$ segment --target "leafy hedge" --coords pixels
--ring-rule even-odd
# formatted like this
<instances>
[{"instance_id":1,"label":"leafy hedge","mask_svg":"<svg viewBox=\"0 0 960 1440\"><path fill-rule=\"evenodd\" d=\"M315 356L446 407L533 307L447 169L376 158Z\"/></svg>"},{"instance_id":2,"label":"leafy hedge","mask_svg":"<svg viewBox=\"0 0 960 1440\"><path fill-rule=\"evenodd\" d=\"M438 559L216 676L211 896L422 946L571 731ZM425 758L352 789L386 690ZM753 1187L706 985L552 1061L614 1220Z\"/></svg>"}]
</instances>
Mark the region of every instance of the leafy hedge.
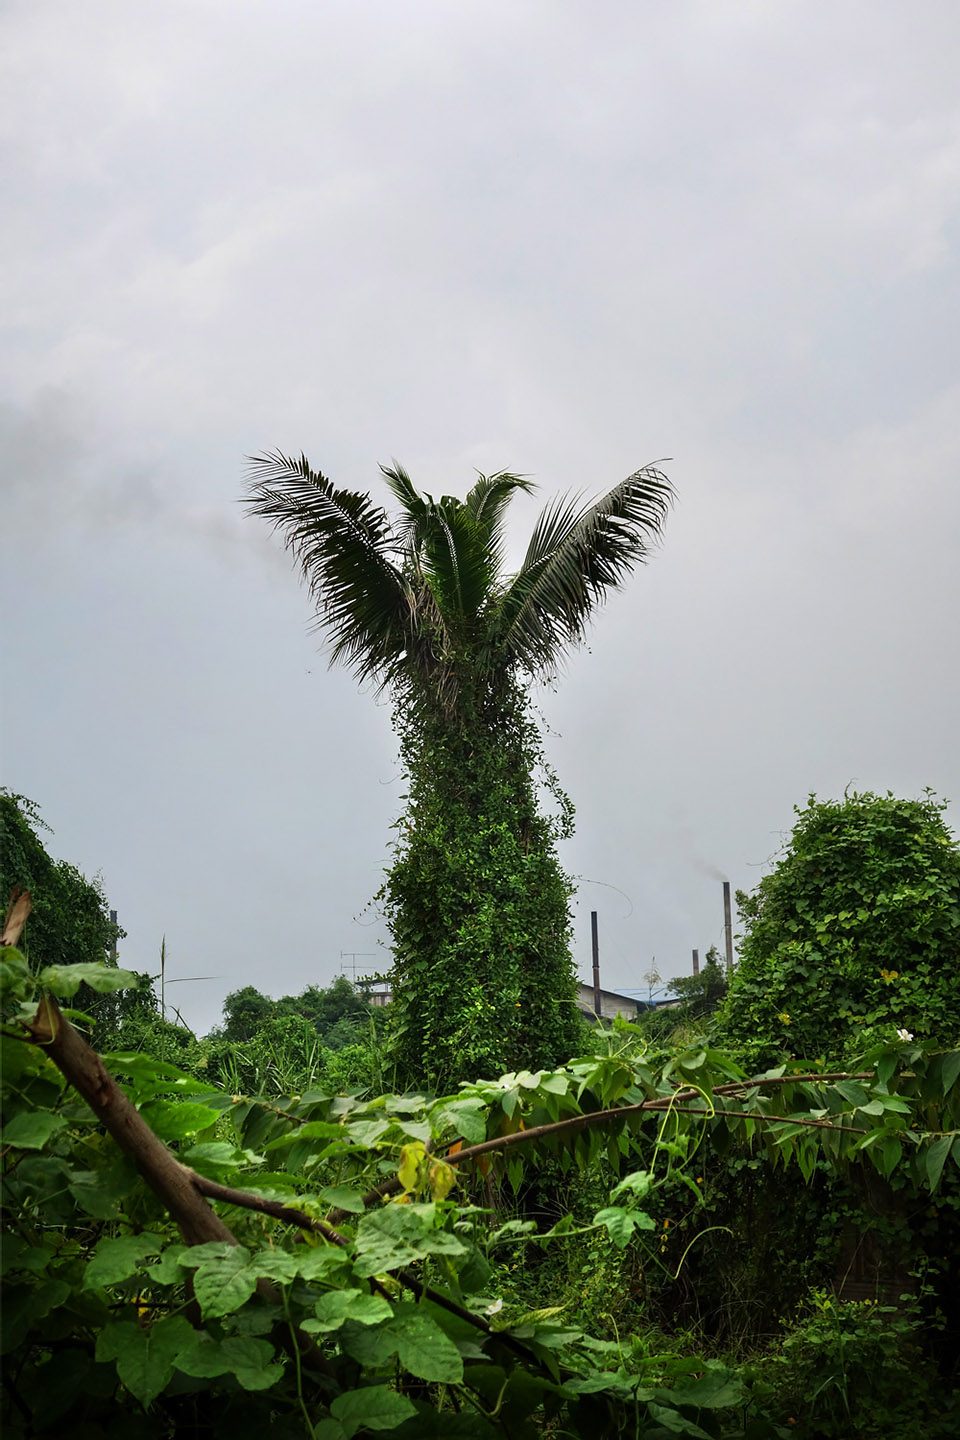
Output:
<instances>
[{"instance_id":1,"label":"leafy hedge","mask_svg":"<svg viewBox=\"0 0 960 1440\"><path fill-rule=\"evenodd\" d=\"M552 1309L519 1314L503 1296L495 1262L501 1251L603 1242L613 1255L636 1249L658 1263L663 1247L656 1197L679 1182L697 1205L700 1148L734 1138L774 1167L869 1167L936 1193L946 1166L960 1167L960 1053L917 1042L880 1046L847 1075L794 1064L751 1078L722 1053L699 1047L654 1061L636 1052L628 1027L614 1033L610 1050L556 1069L464 1084L450 1095L332 1096L317 1092L271 1100L226 1093L139 1052L96 1058L51 997L75 992L81 975L51 968L38 1004L31 975L16 949L6 949L1 972L8 1024L3 1053L4 1346L8 1359L6 1434L138 1435L306 1435L325 1440L392 1431L398 1436L536 1436L552 1425L575 1435L783 1435L769 1384L717 1360L653 1352L641 1336L600 1340ZM586 1221L566 1214L547 1227L519 1217L500 1223L489 1212L490 1187L518 1187L548 1156L574 1177L611 1166L611 1193ZM119 972L81 967L86 984L113 988Z\"/></svg>"}]
</instances>

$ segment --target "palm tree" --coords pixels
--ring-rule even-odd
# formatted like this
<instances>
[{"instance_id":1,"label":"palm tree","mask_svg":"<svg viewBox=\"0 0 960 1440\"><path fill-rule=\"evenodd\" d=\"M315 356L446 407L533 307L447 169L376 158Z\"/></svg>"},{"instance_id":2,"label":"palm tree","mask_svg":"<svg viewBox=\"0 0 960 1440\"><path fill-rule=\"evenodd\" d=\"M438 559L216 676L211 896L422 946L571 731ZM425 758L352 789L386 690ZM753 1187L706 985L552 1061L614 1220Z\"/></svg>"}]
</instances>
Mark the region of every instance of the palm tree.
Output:
<instances>
[{"instance_id":1,"label":"palm tree","mask_svg":"<svg viewBox=\"0 0 960 1440\"><path fill-rule=\"evenodd\" d=\"M519 1063L539 1068L566 1058L578 1038L569 943L571 888L556 859L555 842L571 812L562 796L560 822L541 815L534 772L543 765L538 736L528 711L527 683L553 675L566 653L581 643L596 608L648 554L660 534L673 493L671 483L656 465L638 470L597 500L562 495L543 509L517 572L504 573L505 523L510 500L535 488L527 478L504 471L478 478L464 500L420 494L401 465L380 468L399 508L393 520L365 494L337 488L306 461L274 452L253 458L248 507L282 534L317 605L316 624L331 640L331 663L345 664L359 679L393 691L401 749L410 780L407 809L382 893L394 941L395 1037L405 1076L442 1082Z\"/></svg>"}]
</instances>

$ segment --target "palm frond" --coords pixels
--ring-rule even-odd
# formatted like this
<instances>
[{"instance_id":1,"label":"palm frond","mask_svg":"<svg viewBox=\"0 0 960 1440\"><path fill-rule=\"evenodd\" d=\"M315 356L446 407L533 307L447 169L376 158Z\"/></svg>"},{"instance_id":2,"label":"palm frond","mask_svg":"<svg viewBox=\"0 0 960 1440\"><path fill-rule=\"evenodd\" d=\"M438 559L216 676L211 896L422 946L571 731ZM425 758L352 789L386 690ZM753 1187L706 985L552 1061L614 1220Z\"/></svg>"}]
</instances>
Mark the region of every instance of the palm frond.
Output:
<instances>
[{"instance_id":1,"label":"palm frond","mask_svg":"<svg viewBox=\"0 0 960 1440\"><path fill-rule=\"evenodd\" d=\"M429 510L433 503L431 497L421 495L415 488L409 475L395 459L391 466L380 466L381 472L390 490L401 506L401 513L392 524L403 548L405 561L415 570L418 566L424 531Z\"/></svg>"},{"instance_id":2,"label":"palm frond","mask_svg":"<svg viewBox=\"0 0 960 1440\"><path fill-rule=\"evenodd\" d=\"M582 641L589 619L610 590L615 589L637 565L648 559L651 544L659 538L674 492L670 480L654 465L638 470L601 498L583 505L579 496L559 498L547 506L537 522L521 569L506 588L497 607L490 641L508 662L532 674L548 671L566 649Z\"/></svg>"},{"instance_id":3,"label":"palm frond","mask_svg":"<svg viewBox=\"0 0 960 1440\"><path fill-rule=\"evenodd\" d=\"M536 488L534 482L527 477L515 475L505 470L490 476L479 475L464 502L481 528L490 557L491 569L497 574L502 566L503 552L503 529L507 508L514 495L519 492L532 493Z\"/></svg>"},{"instance_id":4,"label":"palm frond","mask_svg":"<svg viewBox=\"0 0 960 1440\"><path fill-rule=\"evenodd\" d=\"M411 642L409 586L390 557L397 551L397 539L386 513L372 503L367 495L338 488L320 472L312 470L304 454L296 460L277 451L250 458L250 490L245 502L249 511L267 520L280 534L303 575L317 606L317 622L332 640L331 663L343 663L362 680L372 676L383 685L398 672Z\"/></svg>"},{"instance_id":5,"label":"palm frond","mask_svg":"<svg viewBox=\"0 0 960 1440\"><path fill-rule=\"evenodd\" d=\"M495 573L487 545L485 532L465 503L445 495L440 501L431 505L423 534L424 577L436 599L438 609L451 633L461 631L473 622L490 595Z\"/></svg>"}]
</instances>

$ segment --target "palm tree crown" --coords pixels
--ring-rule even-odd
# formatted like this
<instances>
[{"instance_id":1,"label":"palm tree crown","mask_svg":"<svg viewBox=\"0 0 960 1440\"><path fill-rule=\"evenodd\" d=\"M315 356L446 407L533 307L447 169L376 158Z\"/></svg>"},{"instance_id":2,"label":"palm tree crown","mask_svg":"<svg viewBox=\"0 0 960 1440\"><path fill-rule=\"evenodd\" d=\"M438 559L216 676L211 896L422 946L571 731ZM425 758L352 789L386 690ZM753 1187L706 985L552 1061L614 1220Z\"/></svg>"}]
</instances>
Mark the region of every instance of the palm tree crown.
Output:
<instances>
[{"instance_id":1,"label":"palm tree crown","mask_svg":"<svg viewBox=\"0 0 960 1440\"><path fill-rule=\"evenodd\" d=\"M465 499L419 493L401 465L380 468L400 510L393 520L365 494L339 488L307 462L276 451L252 458L248 507L282 533L317 603L317 623L332 639L331 661L345 664L361 680L372 679L381 687L406 678L424 680L437 695L455 695L457 666L466 661L485 671L543 676L580 640L595 609L647 555L660 533L674 492L670 482L655 464L639 469L599 499L584 501L581 495L557 497L540 514L519 570L504 574L504 524L510 499L535 488L527 478L505 471L479 477Z\"/></svg>"}]
</instances>

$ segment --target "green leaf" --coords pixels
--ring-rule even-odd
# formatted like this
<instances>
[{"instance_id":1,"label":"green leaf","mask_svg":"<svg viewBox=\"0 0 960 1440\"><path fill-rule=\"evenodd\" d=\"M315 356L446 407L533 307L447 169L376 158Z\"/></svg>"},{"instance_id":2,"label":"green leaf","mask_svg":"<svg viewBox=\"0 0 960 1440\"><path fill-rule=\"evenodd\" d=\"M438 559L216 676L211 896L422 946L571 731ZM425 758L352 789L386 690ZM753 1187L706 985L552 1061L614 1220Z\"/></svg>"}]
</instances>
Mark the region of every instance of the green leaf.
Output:
<instances>
[{"instance_id":1,"label":"green leaf","mask_svg":"<svg viewBox=\"0 0 960 1440\"><path fill-rule=\"evenodd\" d=\"M420 1379L435 1383L459 1383L463 1377L463 1359L455 1343L431 1315L418 1304L406 1303L398 1306L390 1319L376 1327L358 1328L351 1325L344 1331L340 1342L343 1350L367 1369L382 1367L395 1356L404 1370ZM303 1328L313 1329L308 1322Z\"/></svg>"},{"instance_id":2,"label":"green leaf","mask_svg":"<svg viewBox=\"0 0 960 1440\"><path fill-rule=\"evenodd\" d=\"M434 1227L435 1207L431 1205L409 1205L389 1204L376 1211L369 1212L362 1217L357 1227L355 1273L362 1278L402 1267L429 1254L466 1255L467 1247L458 1237Z\"/></svg>"},{"instance_id":3,"label":"green leaf","mask_svg":"<svg viewBox=\"0 0 960 1440\"><path fill-rule=\"evenodd\" d=\"M0 1143L19 1149L41 1150L51 1137L63 1129L67 1122L61 1115L45 1111L22 1111L5 1125L0 1136Z\"/></svg>"},{"instance_id":4,"label":"green leaf","mask_svg":"<svg viewBox=\"0 0 960 1440\"><path fill-rule=\"evenodd\" d=\"M197 1267L194 1279L194 1292L204 1319L224 1316L240 1308L253 1294L258 1279L264 1276L286 1284L298 1273L298 1258L277 1249L263 1249L252 1255L246 1247L225 1242L209 1242L201 1246L191 1247L178 1257L178 1264L186 1268Z\"/></svg>"},{"instance_id":5,"label":"green leaf","mask_svg":"<svg viewBox=\"0 0 960 1440\"><path fill-rule=\"evenodd\" d=\"M243 1246L228 1246L226 1254L207 1260L197 1269L194 1280L194 1293L204 1319L227 1315L240 1308L254 1292L259 1274L250 1252Z\"/></svg>"},{"instance_id":6,"label":"green leaf","mask_svg":"<svg viewBox=\"0 0 960 1440\"><path fill-rule=\"evenodd\" d=\"M888 1179L902 1158L902 1145L899 1139L894 1135L885 1135L881 1140L871 1151L873 1161L880 1174Z\"/></svg>"},{"instance_id":7,"label":"green leaf","mask_svg":"<svg viewBox=\"0 0 960 1440\"><path fill-rule=\"evenodd\" d=\"M479 1143L486 1139L487 1125L487 1109L481 1102L465 1100L446 1103L433 1115L433 1123L438 1130L448 1126L453 1129L457 1136L462 1138L470 1144Z\"/></svg>"},{"instance_id":8,"label":"green leaf","mask_svg":"<svg viewBox=\"0 0 960 1440\"><path fill-rule=\"evenodd\" d=\"M651 1230L655 1229L655 1220L644 1212L614 1206L601 1209L594 1217L594 1223L603 1225L618 1248L625 1249L635 1229Z\"/></svg>"},{"instance_id":9,"label":"green leaf","mask_svg":"<svg viewBox=\"0 0 960 1440\"><path fill-rule=\"evenodd\" d=\"M649 1193L653 1182L653 1177L650 1172L640 1171L626 1176L617 1184L611 1193L611 1198L626 1193L634 1195L641 1199Z\"/></svg>"},{"instance_id":10,"label":"green leaf","mask_svg":"<svg viewBox=\"0 0 960 1440\"><path fill-rule=\"evenodd\" d=\"M402 1366L413 1375L428 1382L441 1383L459 1383L463 1377L463 1362L457 1348L432 1317L415 1305L399 1306L388 1328L396 1344L396 1352Z\"/></svg>"},{"instance_id":11,"label":"green leaf","mask_svg":"<svg viewBox=\"0 0 960 1440\"><path fill-rule=\"evenodd\" d=\"M192 1350L196 1343L195 1332L183 1316L171 1316L161 1319L147 1330L132 1322L112 1322L99 1333L96 1345L96 1360L101 1361L114 1360L121 1380L142 1405L148 1406L168 1384L179 1356Z\"/></svg>"},{"instance_id":12,"label":"green leaf","mask_svg":"<svg viewBox=\"0 0 960 1440\"><path fill-rule=\"evenodd\" d=\"M163 1242L159 1236L148 1234L101 1238L84 1270L82 1288L88 1290L119 1283L136 1274L141 1260L147 1256L161 1253Z\"/></svg>"},{"instance_id":13,"label":"green leaf","mask_svg":"<svg viewBox=\"0 0 960 1440\"><path fill-rule=\"evenodd\" d=\"M182 1244L172 1244L165 1249L156 1263L146 1267L146 1273L155 1283L163 1285L170 1285L178 1283L183 1277L183 1268L180 1263L181 1257L187 1254L189 1247Z\"/></svg>"},{"instance_id":14,"label":"green leaf","mask_svg":"<svg viewBox=\"0 0 960 1440\"><path fill-rule=\"evenodd\" d=\"M713 1440L709 1433L673 1408L669 1408L651 1401L648 1406L650 1418L658 1421L663 1430L686 1437L690 1440Z\"/></svg>"},{"instance_id":15,"label":"green leaf","mask_svg":"<svg viewBox=\"0 0 960 1440\"><path fill-rule=\"evenodd\" d=\"M949 1093L960 1074L960 1049L943 1054L941 1062L942 1083L944 1097Z\"/></svg>"},{"instance_id":16,"label":"green leaf","mask_svg":"<svg viewBox=\"0 0 960 1440\"><path fill-rule=\"evenodd\" d=\"M862 1106L868 1099L868 1093L861 1084L856 1083L856 1080L838 1080L833 1088L854 1106Z\"/></svg>"},{"instance_id":17,"label":"green leaf","mask_svg":"<svg viewBox=\"0 0 960 1440\"><path fill-rule=\"evenodd\" d=\"M54 1252L44 1246L33 1246L26 1240L14 1232L5 1230L2 1234L2 1258L0 1258L0 1275L21 1271L39 1274L43 1271L54 1257Z\"/></svg>"},{"instance_id":18,"label":"green leaf","mask_svg":"<svg viewBox=\"0 0 960 1440\"><path fill-rule=\"evenodd\" d=\"M930 1192L935 1192L939 1184L945 1162L953 1142L953 1137L948 1135L938 1138L929 1145L925 1152L924 1161Z\"/></svg>"},{"instance_id":19,"label":"green leaf","mask_svg":"<svg viewBox=\"0 0 960 1440\"><path fill-rule=\"evenodd\" d=\"M326 1333L339 1329L348 1320L361 1325L375 1325L391 1318L393 1312L389 1303L381 1297L355 1290L334 1290L320 1297L315 1306L315 1318L302 1321L302 1328L311 1333Z\"/></svg>"},{"instance_id":20,"label":"green leaf","mask_svg":"<svg viewBox=\"0 0 960 1440\"><path fill-rule=\"evenodd\" d=\"M142 1095L146 1091L170 1090L196 1092L209 1091L210 1083L202 1081L170 1064L141 1051L107 1052L102 1057L108 1069L113 1073L128 1077L135 1081L138 1093Z\"/></svg>"},{"instance_id":21,"label":"green leaf","mask_svg":"<svg viewBox=\"0 0 960 1440\"><path fill-rule=\"evenodd\" d=\"M166 1141L183 1139L207 1129L219 1119L219 1111L195 1102L184 1102L168 1100L156 1100L144 1106L141 1113L156 1135Z\"/></svg>"},{"instance_id":22,"label":"green leaf","mask_svg":"<svg viewBox=\"0 0 960 1440\"><path fill-rule=\"evenodd\" d=\"M206 1335L198 1335L196 1347L182 1353L176 1361L177 1368L186 1374L196 1378L214 1378L226 1373L234 1375L242 1388L251 1391L267 1390L283 1376L283 1367L274 1362L273 1346L267 1341L254 1338L233 1336L217 1341Z\"/></svg>"},{"instance_id":23,"label":"green leaf","mask_svg":"<svg viewBox=\"0 0 960 1440\"><path fill-rule=\"evenodd\" d=\"M232 1143L225 1141L208 1141L195 1144L182 1153L182 1161L209 1178L218 1179L242 1167L261 1163L261 1158L250 1150L242 1150Z\"/></svg>"},{"instance_id":24,"label":"green leaf","mask_svg":"<svg viewBox=\"0 0 960 1440\"><path fill-rule=\"evenodd\" d=\"M383 1385L378 1385L346 1392L335 1399L330 1406L332 1416L339 1421L348 1440L359 1430L387 1431L396 1428L416 1413L415 1407L410 1400Z\"/></svg>"},{"instance_id":25,"label":"green leaf","mask_svg":"<svg viewBox=\"0 0 960 1440\"><path fill-rule=\"evenodd\" d=\"M337 1420L330 1418L325 1418L313 1427L314 1440L346 1440L346 1432Z\"/></svg>"},{"instance_id":26,"label":"green leaf","mask_svg":"<svg viewBox=\"0 0 960 1440\"><path fill-rule=\"evenodd\" d=\"M307 1282L318 1280L329 1280L331 1272L349 1266L349 1255L345 1249L329 1244L318 1244L311 1246L298 1246L295 1256L297 1265L297 1273Z\"/></svg>"},{"instance_id":27,"label":"green leaf","mask_svg":"<svg viewBox=\"0 0 960 1440\"><path fill-rule=\"evenodd\" d=\"M0 949L0 999L4 1002L25 999L34 986L28 963L20 951L11 946L5 946Z\"/></svg>"},{"instance_id":28,"label":"green leaf","mask_svg":"<svg viewBox=\"0 0 960 1440\"><path fill-rule=\"evenodd\" d=\"M744 1403L744 1388L741 1382L724 1367L713 1370L708 1369L701 1377L685 1383L670 1391L661 1390L657 1392L657 1399L675 1406L689 1406L699 1408L724 1408Z\"/></svg>"},{"instance_id":29,"label":"green leaf","mask_svg":"<svg viewBox=\"0 0 960 1440\"><path fill-rule=\"evenodd\" d=\"M339 1209L349 1213L363 1213L365 1208L362 1192L352 1188L343 1186L326 1186L320 1192L320 1198L329 1207Z\"/></svg>"},{"instance_id":30,"label":"green leaf","mask_svg":"<svg viewBox=\"0 0 960 1440\"><path fill-rule=\"evenodd\" d=\"M884 1112L884 1105L882 1100L878 1099L874 1099L859 1107L859 1113L864 1115L875 1116L881 1116Z\"/></svg>"},{"instance_id":31,"label":"green leaf","mask_svg":"<svg viewBox=\"0 0 960 1440\"><path fill-rule=\"evenodd\" d=\"M131 971L111 966L101 962L88 962L68 965L48 965L38 975L38 984L58 996L70 998L76 994L82 983L99 993L110 993L121 989L138 988L139 976Z\"/></svg>"}]
</instances>

